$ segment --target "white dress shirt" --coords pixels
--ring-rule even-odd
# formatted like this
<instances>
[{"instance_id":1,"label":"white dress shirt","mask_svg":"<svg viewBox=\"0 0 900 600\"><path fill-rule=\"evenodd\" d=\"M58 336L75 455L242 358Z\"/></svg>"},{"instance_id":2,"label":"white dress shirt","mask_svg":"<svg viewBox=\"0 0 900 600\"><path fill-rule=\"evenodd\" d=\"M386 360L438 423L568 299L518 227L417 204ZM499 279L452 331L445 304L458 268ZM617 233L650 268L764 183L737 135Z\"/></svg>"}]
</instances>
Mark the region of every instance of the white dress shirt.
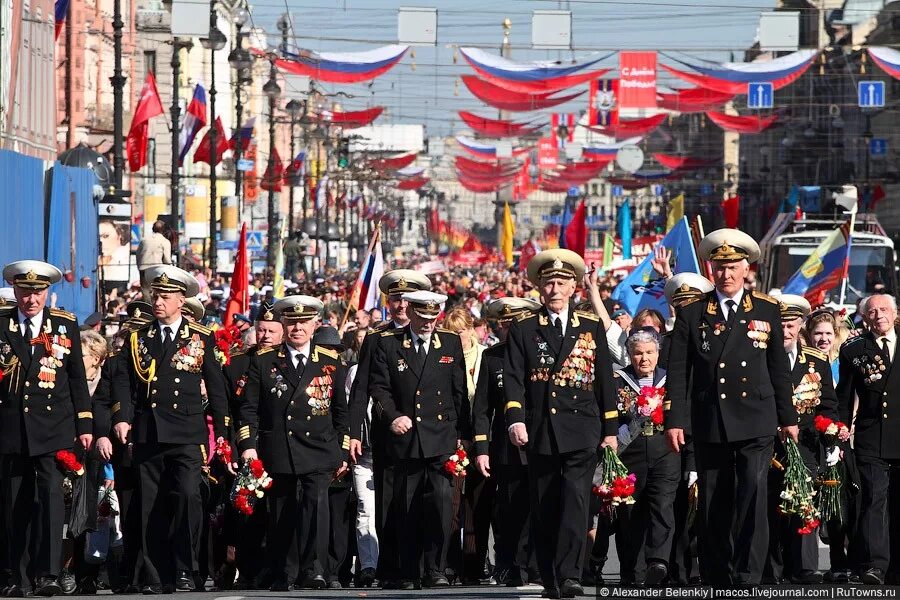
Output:
<instances>
[{"instance_id":1,"label":"white dress shirt","mask_svg":"<svg viewBox=\"0 0 900 600\"><path fill-rule=\"evenodd\" d=\"M43 315L43 311L29 318L20 311L18 311L19 330L24 337L25 333L24 329L27 325L30 329L30 339L33 339L40 335L42 321ZM35 347L31 345L30 349L33 354L34 348Z\"/></svg>"},{"instance_id":2,"label":"white dress shirt","mask_svg":"<svg viewBox=\"0 0 900 600\"><path fill-rule=\"evenodd\" d=\"M553 325L554 319L559 318L561 323L562 333L565 336L568 323L569 308L567 307L558 313L553 312L547 307L547 312L549 316L550 320L550 324Z\"/></svg>"},{"instance_id":3,"label":"white dress shirt","mask_svg":"<svg viewBox=\"0 0 900 600\"><path fill-rule=\"evenodd\" d=\"M298 367L297 359L298 355L302 355L304 359L304 364L308 361L310 354L311 343L307 342L305 345L298 349L295 348L287 344L287 349L290 356L292 366Z\"/></svg>"},{"instance_id":4,"label":"white dress shirt","mask_svg":"<svg viewBox=\"0 0 900 600\"><path fill-rule=\"evenodd\" d=\"M733 300L735 303L735 310L739 307L744 293L745 293L742 287L735 296L731 297L724 294L718 290L715 291L718 299L719 305L723 315L727 315L726 318L730 319L731 316L729 307L725 304L729 300Z\"/></svg>"},{"instance_id":5,"label":"white dress shirt","mask_svg":"<svg viewBox=\"0 0 900 600\"><path fill-rule=\"evenodd\" d=\"M414 350L418 353L419 345L419 340L423 340L425 344L424 345L424 349L426 357L430 349L430 336L427 338L420 336L411 329L410 330L412 338Z\"/></svg>"},{"instance_id":6,"label":"white dress shirt","mask_svg":"<svg viewBox=\"0 0 900 600\"><path fill-rule=\"evenodd\" d=\"M158 321L159 331L161 337L165 342L165 328L169 328L171 331L171 337L173 341L174 341L182 324L183 317L179 315L178 319L174 322L167 325L162 323Z\"/></svg>"}]
</instances>

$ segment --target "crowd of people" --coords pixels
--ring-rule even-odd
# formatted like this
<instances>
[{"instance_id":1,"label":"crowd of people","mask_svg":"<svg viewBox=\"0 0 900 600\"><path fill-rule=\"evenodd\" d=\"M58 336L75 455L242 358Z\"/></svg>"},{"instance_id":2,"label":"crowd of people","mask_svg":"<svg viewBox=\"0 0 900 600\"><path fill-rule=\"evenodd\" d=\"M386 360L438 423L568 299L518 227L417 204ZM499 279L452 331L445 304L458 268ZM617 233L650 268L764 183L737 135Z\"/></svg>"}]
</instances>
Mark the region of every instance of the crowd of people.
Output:
<instances>
[{"instance_id":1,"label":"crowd of people","mask_svg":"<svg viewBox=\"0 0 900 600\"><path fill-rule=\"evenodd\" d=\"M230 289L223 278L202 272L189 273L162 260L141 270L141 280L125 290L111 290L104 309L79 326L73 314L52 306L49 287L61 278L60 270L39 261L21 261L5 266L6 304L0 310L0 507L5 520L0 545L3 596L89 594L107 586L117 593L160 594L199 589L337 589L350 586L408 590L455 585L541 585L543 598L582 596L585 585L601 585L613 535L622 585L756 585L770 583L895 583L900 566L897 466L900 454L893 418L897 303L889 293L869 296L850 317L787 294L773 297L755 290L752 269L760 248L748 235L728 229L709 233L697 250L712 266L711 279L694 273L672 274L667 249L656 248L652 262L673 316L648 308L634 313L611 297L616 283L564 248L538 252L523 271L487 267L425 276L409 264L389 271L378 281L385 307L354 310L352 273L298 274L288 280L289 294L277 299L265 274L252 277L249 310L225 322ZM791 502L798 467L822 490L832 486L830 510L809 498L803 514ZM615 495L605 485L616 462L629 474ZM818 564L817 538L830 546L830 567Z\"/></svg>"}]
</instances>

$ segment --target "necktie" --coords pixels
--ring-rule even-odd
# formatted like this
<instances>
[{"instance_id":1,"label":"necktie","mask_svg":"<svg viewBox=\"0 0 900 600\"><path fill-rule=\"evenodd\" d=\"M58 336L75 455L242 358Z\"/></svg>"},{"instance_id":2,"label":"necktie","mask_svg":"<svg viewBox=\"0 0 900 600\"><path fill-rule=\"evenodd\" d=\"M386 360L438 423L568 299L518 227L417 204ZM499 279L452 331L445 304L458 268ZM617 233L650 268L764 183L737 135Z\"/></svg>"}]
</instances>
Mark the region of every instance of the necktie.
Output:
<instances>
[{"instance_id":1,"label":"necktie","mask_svg":"<svg viewBox=\"0 0 900 600\"><path fill-rule=\"evenodd\" d=\"M302 372L305 366L305 356L302 354L296 354L296 362L295 367L298 373Z\"/></svg>"},{"instance_id":2,"label":"necktie","mask_svg":"<svg viewBox=\"0 0 900 600\"><path fill-rule=\"evenodd\" d=\"M557 316L553 318L553 326L556 332L558 338L562 338L563 336L562 322L560 317Z\"/></svg>"},{"instance_id":3,"label":"necktie","mask_svg":"<svg viewBox=\"0 0 900 600\"><path fill-rule=\"evenodd\" d=\"M737 306L734 300L729 299L725 303L728 309L726 316L725 314L726 321L731 322L737 310Z\"/></svg>"},{"instance_id":4,"label":"necktie","mask_svg":"<svg viewBox=\"0 0 900 600\"><path fill-rule=\"evenodd\" d=\"M889 343L889 339L886 337L882 337L881 340L882 344L882 348L886 359L887 359L887 363L891 363L891 356Z\"/></svg>"},{"instance_id":5,"label":"necktie","mask_svg":"<svg viewBox=\"0 0 900 600\"><path fill-rule=\"evenodd\" d=\"M22 322L22 334L25 341L31 353L33 353L33 346L31 345L31 341L33 337L32 329L30 320L26 320Z\"/></svg>"},{"instance_id":6,"label":"necktie","mask_svg":"<svg viewBox=\"0 0 900 600\"><path fill-rule=\"evenodd\" d=\"M418 345L417 354L420 360L424 362L426 358L426 352L425 347L426 341L421 338L418 341Z\"/></svg>"},{"instance_id":7,"label":"necktie","mask_svg":"<svg viewBox=\"0 0 900 600\"><path fill-rule=\"evenodd\" d=\"M164 348L168 348L173 338L172 333L172 329L166 325L163 329L163 336Z\"/></svg>"}]
</instances>

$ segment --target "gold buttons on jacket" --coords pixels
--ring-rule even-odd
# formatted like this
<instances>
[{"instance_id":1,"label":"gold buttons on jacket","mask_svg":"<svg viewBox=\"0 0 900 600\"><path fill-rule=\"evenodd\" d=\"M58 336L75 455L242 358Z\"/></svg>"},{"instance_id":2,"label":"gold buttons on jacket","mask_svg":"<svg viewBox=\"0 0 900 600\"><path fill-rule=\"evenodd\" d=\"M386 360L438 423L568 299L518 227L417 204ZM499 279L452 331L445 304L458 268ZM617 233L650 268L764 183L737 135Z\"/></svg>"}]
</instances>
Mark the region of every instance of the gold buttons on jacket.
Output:
<instances>
[{"instance_id":1,"label":"gold buttons on jacket","mask_svg":"<svg viewBox=\"0 0 900 600\"><path fill-rule=\"evenodd\" d=\"M419 403L417 403L416 406L417 409L421 409L421 404Z\"/></svg>"},{"instance_id":2,"label":"gold buttons on jacket","mask_svg":"<svg viewBox=\"0 0 900 600\"><path fill-rule=\"evenodd\" d=\"M174 380L175 384L180 383L180 379L176 377Z\"/></svg>"},{"instance_id":3,"label":"gold buttons on jacket","mask_svg":"<svg viewBox=\"0 0 900 600\"><path fill-rule=\"evenodd\" d=\"M416 392L416 396L420 396L421 395L421 391L417 390Z\"/></svg>"},{"instance_id":4,"label":"gold buttons on jacket","mask_svg":"<svg viewBox=\"0 0 900 600\"><path fill-rule=\"evenodd\" d=\"M158 377L156 376L155 377L154 375L153 380L155 383L158 379Z\"/></svg>"},{"instance_id":5,"label":"gold buttons on jacket","mask_svg":"<svg viewBox=\"0 0 900 600\"><path fill-rule=\"evenodd\" d=\"M28 381L25 382L25 387L30 387L30 382Z\"/></svg>"},{"instance_id":6,"label":"gold buttons on jacket","mask_svg":"<svg viewBox=\"0 0 900 600\"><path fill-rule=\"evenodd\" d=\"M443 419L443 417L440 413L439 415L438 413L437 418L439 421Z\"/></svg>"},{"instance_id":7,"label":"gold buttons on jacket","mask_svg":"<svg viewBox=\"0 0 900 600\"><path fill-rule=\"evenodd\" d=\"M174 396L178 396L180 391L176 390L173 392Z\"/></svg>"},{"instance_id":8,"label":"gold buttons on jacket","mask_svg":"<svg viewBox=\"0 0 900 600\"><path fill-rule=\"evenodd\" d=\"M551 408L550 410L551 414L555 414L554 415L557 413L557 409L555 408Z\"/></svg>"},{"instance_id":9,"label":"gold buttons on jacket","mask_svg":"<svg viewBox=\"0 0 900 600\"><path fill-rule=\"evenodd\" d=\"M173 405L173 409L177 409L178 406L177 403L174 403Z\"/></svg>"},{"instance_id":10,"label":"gold buttons on jacket","mask_svg":"<svg viewBox=\"0 0 900 600\"><path fill-rule=\"evenodd\" d=\"M28 398L30 397L26 394L27 395L24 395L23 399L26 400L30 399Z\"/></svg>"},{"instance_id":11,"label":"gold buttons on jacket","mask_svg":"<svg viewBox=\"0 0 900 600\"><path fill-rule=\"evenodd\" d=\"M553 391L552 393L551 391L551 396L554 397L558 396L557 395L555 391Z\"/></svg>"},{"instance_id":12,"label":"gold buttons on jacket","mask_svg":"<svg viewBox=\"0 0 900 600\"><path fill-rule=\"evenodd\" d=\"M747 397L747 392L742 392L741 395L742 399L743 398Z\"/></svg>"},{"instance_id":13,"label":"gold buttons on jacket","mask_svg":"<svg viewBox=\"0 0 900 600\"><path fill-rule=\"evenodd\" d=\"M720 384L724 384L725 382L725 378L720 378L719 382Z\"/></svg>"}]
</instances>

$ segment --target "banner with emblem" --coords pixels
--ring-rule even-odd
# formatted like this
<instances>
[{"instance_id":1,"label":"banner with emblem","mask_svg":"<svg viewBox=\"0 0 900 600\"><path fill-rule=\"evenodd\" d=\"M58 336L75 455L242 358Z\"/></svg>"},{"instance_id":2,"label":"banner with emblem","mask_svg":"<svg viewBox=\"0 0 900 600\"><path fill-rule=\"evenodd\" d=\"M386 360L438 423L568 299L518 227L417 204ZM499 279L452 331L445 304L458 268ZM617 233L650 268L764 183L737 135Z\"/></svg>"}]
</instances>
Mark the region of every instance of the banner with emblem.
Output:
<instances>
[{"instance_id":1,"label":"banner with emblem","mask_svg":"<svg viewBox=\"0 0 900 600\"><path fill-rule=\"evenodd\" d=\"M671 314L664 292L665 281L652 268L651 261L654 256L651 252L615 289L611 297L620 302L633 317L639 311L646 308L658 310L667 319ZM666 235L659 243L672 252L672 270L674 274L685 272L701 273L700 267L692 240L687 217L683 217Z\"/></svg>"}]
</instances>

